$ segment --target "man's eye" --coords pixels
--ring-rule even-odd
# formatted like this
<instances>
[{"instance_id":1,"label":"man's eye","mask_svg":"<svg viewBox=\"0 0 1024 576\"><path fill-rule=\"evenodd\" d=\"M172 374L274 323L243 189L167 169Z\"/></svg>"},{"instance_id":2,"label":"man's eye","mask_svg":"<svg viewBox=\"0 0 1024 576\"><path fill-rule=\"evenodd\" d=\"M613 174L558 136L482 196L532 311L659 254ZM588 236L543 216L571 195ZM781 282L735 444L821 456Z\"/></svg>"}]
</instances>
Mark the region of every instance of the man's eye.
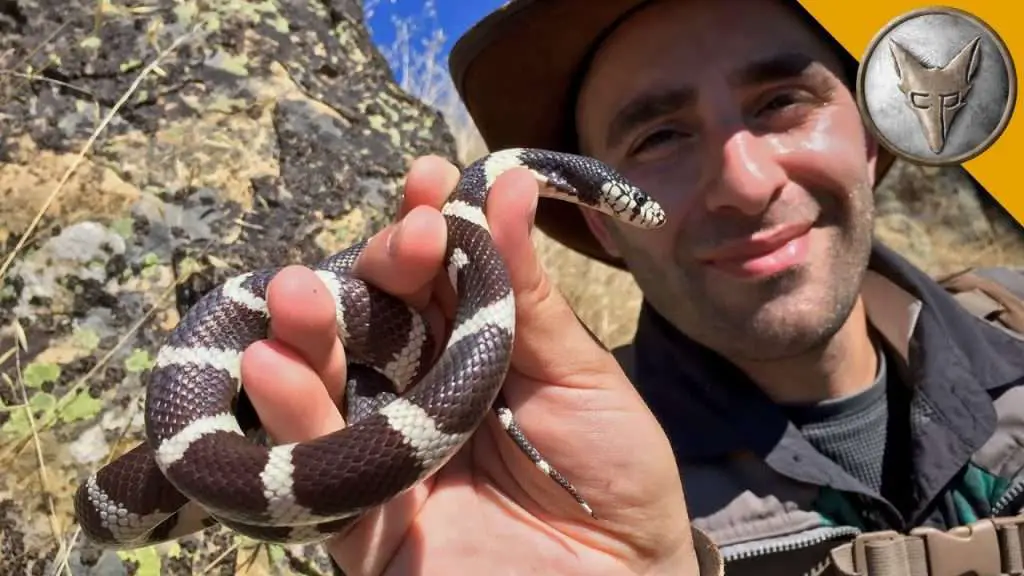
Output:
<instances>
[{"instance_id":1,"label":"man's eye","mask_svg":"<svg viewBox=\"0 0 1024 576\"><path fill-rule=\"evenodd\" d=\"M799 102L798 96L788 93L780 94L775 96L766 103L761 110L770 112L784 109Z\"/></svg>"},{"instance_id":2,"label":"man's eye","mask_svg":"<svg viewBox=\"0 0 1024 576\"><path fill-rule=\"evenodd\" d=\"M663 129L653 132L641 140L639 144L634 147L631 154L634 155L649 151L653 148L670 142L676 138L682 137L681 133L673 129Z\"/></svg>"}]
</instances>

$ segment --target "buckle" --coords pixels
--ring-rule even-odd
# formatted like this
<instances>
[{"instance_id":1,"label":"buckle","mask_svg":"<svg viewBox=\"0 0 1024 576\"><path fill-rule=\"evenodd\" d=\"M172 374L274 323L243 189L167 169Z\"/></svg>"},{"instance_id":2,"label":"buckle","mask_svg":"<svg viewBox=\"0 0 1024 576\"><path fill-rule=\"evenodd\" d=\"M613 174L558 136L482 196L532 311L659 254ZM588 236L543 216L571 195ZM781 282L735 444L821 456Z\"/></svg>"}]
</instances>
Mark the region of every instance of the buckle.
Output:
<instances>
[{"instance_id":1,"label":"buckle","mask_svg":"<svg viewBox=\"0 0 1024 576\"><path fill-rule=\"evenodd\" d=\"M921 527L911 530L910 535L924 541L929 576L999 576L1003 575L1001 552L996 523L992 519L987 519L946 531L925 527Z\"/></svg>"},{"instance_id":2,"label":"buckle","mask_svg":"<svg viewBox=\"0 0 1024 576\"><path fill-rule=\"evenodd\" d=\"M867 557L865 548L869 542L880 541L891 541L906 538L906 536L896 531L888 530L863 533L855 537L852 543L852 548L854 567L858 574L867 574Z\"/></svg>"}]
</instances>

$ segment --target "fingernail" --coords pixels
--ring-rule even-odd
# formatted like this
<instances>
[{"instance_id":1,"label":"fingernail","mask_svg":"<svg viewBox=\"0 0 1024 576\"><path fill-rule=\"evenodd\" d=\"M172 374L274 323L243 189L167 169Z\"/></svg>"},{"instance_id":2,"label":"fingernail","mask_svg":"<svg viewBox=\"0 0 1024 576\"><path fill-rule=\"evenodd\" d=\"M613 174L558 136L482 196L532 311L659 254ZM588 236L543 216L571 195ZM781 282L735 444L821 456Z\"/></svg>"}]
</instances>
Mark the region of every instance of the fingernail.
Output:
<instances>
[{"instance_id":1,"label":"fingernail","mask_svg":"<svg viewBox=\"0 0 1024 576\"><path fill-rule=\"evenodd\" d=\"M398 237L401 233L405 223L404 219L398 223L398 224L391 234L389 236L386 243L386 250L388 255L392 257L396 256Z\"/></svg>"}]
</instances>

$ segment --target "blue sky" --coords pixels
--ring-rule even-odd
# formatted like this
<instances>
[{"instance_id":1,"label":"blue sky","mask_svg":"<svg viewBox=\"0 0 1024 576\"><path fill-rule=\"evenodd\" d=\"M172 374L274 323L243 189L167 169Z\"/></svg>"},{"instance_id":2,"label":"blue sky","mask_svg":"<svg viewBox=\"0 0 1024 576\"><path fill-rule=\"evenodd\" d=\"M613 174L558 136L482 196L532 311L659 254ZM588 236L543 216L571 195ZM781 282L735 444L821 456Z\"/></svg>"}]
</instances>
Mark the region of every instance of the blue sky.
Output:
<instances>
[{"instance_id":1,"label":"blue sky","mask_svg":"<svg viewBox=\"0 0 1024 576\"><path fill-rule=\"evenodd\" d=\"M445 58L455 40L466 30L482 17L502 4L502 0L434 0L437 16L437 22L443 30L447 39L445 50ZM390 45L394 38L394 30L391 20L393 16L417 19L423 15L424 0L380 0L369 23L373 32L375 42L385 46ZM430 33L425 28L422 33ZM434 24L424 22L428 26Z\"/></svg>"}]
</instances>

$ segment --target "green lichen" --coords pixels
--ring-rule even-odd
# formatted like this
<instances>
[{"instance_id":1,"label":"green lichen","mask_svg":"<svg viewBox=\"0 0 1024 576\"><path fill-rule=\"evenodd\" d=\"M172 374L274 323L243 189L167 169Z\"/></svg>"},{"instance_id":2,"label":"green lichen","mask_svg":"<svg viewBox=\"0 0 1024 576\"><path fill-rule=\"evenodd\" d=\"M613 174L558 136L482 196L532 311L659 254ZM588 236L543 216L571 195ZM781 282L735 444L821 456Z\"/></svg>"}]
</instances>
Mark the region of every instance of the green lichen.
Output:
<instances>
[{"instance_id":1,"label":"green lichen","mask_svg":"<svg viewBox=\"0 0 1024 576\"><path fill-rule=\"evenodd\" d=\"M184 551L177 541L166 542L167 551L165 552L165 556L169 558L177 558L181 557Z\"/></svg>"},{"instance_id":2,"label":"green lichen","mask_svg":"<svg viewBox=\"0 0 1024 576\"><path fill-rule=\"evenodd\" d=\"M59 365L51 363L32 363L25 368L22 376L26 387L30 389L36 389L40 388L47 383L56 382L61 373L61 369Z\"/></svg>"},{"instance_id":3,"label":"green lichen","mask_svg":"<svg viewBox=\"0 0 1024 576\"><path fill-rule=\"evenodd\" d=\"M185 25L189 25L193 23L198 13L198 8L195 2L178 2L173 9L174 14L177 22Z\"/></svg>"},{"instance_id":4,"label":"green lichen","mask_svg":"<svg viewBox=\"0 0 1024 576\"><path fill-rule=\"evenodd\" d=\"M285 34L290 31L290 27L288 21L283 17L279 15L275 17L267 19L267 23L280 33Z\"/></svg>"},{"instance_id":5,"label":"green lichen","mask_svg":"<svg viewBox=\"0 0 1024 576\"><path fill-rule=\"evenodd\" d=\"M133 234L133 219L130 217L118 218L112 222L110 227L114 232L127 239L131 238Z\"/></svg>"},{"instance_id":6,"label":"green lichen","mask_svg":"<svg viewBox=\"0 0 1024 576\"><path fill-rule=\"evenodd\" d=\"M201 264L193 257L184 257L178 264L179 273L186 278L196 273L200 272L203 268Z\"/></svg>"},{"instance_id":7,"label":"green lichen","mask_svg":"<svg viewBox=\"0 0 1024 576\"><path fill-rule=\"evenodd\" d=\"M99 37L95 36L89 36L82 39L79 43L79 47L86 49L98 49L102 43Z\"/></svg>"},{"instance_id":8,"label":"green lichen","mask_svg":"<svg viewBox=\"0 0 1024 576\"><path fill-rule=\"evenodd\" d=\"M125 369L131 373L139 373L145 371L153 366L154 361L148 351L143 349L135 349L129 357L124 362Z\"/></svg>"},{"instance_id":9,"label":"green lichen","mask_svg":"<svg viewBox=\"0 0 1024 576\"><path fill-rule=\"evenodd\" d=\"M119 66L120 71L124 73L136 70L142 67L143 64L142 61L136 58L131 58L121 63Z\"/></svg>"},{"instance_id":10,"label":"green lichen","mask_svg":"<svg viewBox=\"0 0 1024 576\"><path fill-rule=\"evenodd\" d=\"M268 555L270 558L272 566L283 565L287 557L284 549L279 545L268 545Z\"/></svg>"},{"instance_id":11,"label":"green lichen","mask_svg":"<svg viewBox=\"0 0 1024 576\"><path fill-rule=\"evenodd\" d=\"M145 279L152 279L160 276L159 266L160 262L160 257L156 254L151 252L146 254L141 261L142 270L141 271L141 277Z\"/></svg>"},{"instance_id":12,"label":"green lichen","mask_svg":"<svg viewBox=\"0 0 1024 576\"><path fill-rule=\"evenodd\" d=\"M154 547L147 547L128 551L118 551L118 556L127 563L134 563L137 567L135 572L135 576L160 576L162 567L161 556Z\"/></svg>"},{"instance_id":13,"label":"green lichen","mask_svg":"<svg viewBox=\"0 0 1024 576\"><path fill-rule=\"evenodd\" d=\"M219 50L205 63L209 66L235 75L241 77L245 77L249 75L247 65L249 61L248 57L244 54L233 55L223 50Z\"/></svg>"},{"instance_id":14,"label":"green lichen","mask_svg":"<svg viewBox=\"0 0 1024 576\"><path fill-rule=\"evenodd\" d=\"M31 410L33 414L48 413L57 404L57 399L50 393L38 392L30 397L27 406L14 407L9 420L0 429L4 436L9 436L17 438L22 438L31 434L33 427L27 410Z\"/></svg>"},{"instance_id":15,"label":"green lichen","mask_svg":"<svg viewBox=\"0 0 1024 576\"><path fill-rule=\"evenodd\" d=\"M83 390L76 393L74 397L64 405L60 412L60 417L63 422L68 423L93 417L101 412L105 405L99 398L93 398L87 391Z\"/></svg>"},{"instance_id":16,"label":"green lichen","mask_svg":"<svg viewBox=\"0 0 1024 576\"><path fill-rule=\"evenodd\" d=\"M78 349L86 353L90 353L94 351L98 348L100 341L100 337L98 333L92 329L82 328L75 331L72 336L71 343Z\"/></svg>"},{"instance_id":17,"label":"green lichen","mask_svg":"<svg viewBox=\"0 0 1024 576\"><path fill-rule=\"evenodd\" d=\"M160 262L160 256L152 252L149 252L142 257L141 261L141 265L145 268L158 265Z\"/></svg>"}]
</instances>

